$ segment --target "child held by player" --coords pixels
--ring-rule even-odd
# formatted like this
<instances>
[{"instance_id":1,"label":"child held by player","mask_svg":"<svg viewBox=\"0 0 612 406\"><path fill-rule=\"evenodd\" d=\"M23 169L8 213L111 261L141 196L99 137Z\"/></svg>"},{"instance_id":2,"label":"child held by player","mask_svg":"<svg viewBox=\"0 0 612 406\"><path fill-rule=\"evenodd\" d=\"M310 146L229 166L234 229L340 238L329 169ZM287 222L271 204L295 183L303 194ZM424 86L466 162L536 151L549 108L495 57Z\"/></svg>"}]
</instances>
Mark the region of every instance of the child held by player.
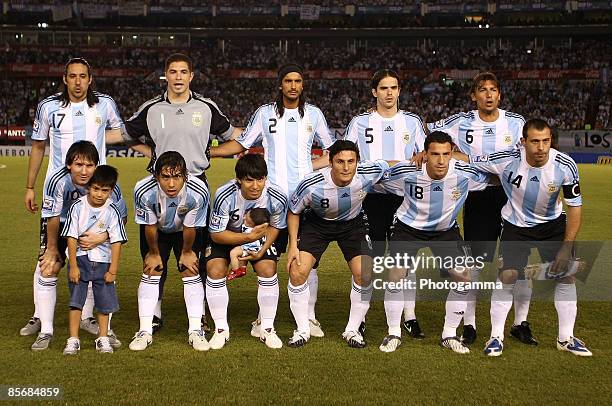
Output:
<instances>
[{"instance_id":1,"label":"child held by player","mask_svg":"<svg viewBox=\"0 0 612 406\"><path fill-rule=\"evenodd\" d=\"M247 261L241 260L241 258L245 257L254 252L258 252L265 241L265 236L261 239L235 247L230 251L230 256L231 270L227 277L227 281L242 277L246 274L247 265ZM242 227L242 233L250 233L254 227L265 223L269 223L270 219L270 214L266 208L254 208L247 211L244 216L244 223Z\"/></svg>"}]
</instances>

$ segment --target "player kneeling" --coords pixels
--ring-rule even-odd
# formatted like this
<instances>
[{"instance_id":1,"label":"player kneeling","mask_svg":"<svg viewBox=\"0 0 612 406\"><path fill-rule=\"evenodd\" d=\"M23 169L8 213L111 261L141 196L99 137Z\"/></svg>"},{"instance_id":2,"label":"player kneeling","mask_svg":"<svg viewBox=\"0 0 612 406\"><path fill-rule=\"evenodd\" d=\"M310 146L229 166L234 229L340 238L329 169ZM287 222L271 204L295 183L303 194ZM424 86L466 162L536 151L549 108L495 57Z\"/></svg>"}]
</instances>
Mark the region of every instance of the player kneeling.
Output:
<instances>
[{"instance_id":1,"label":"player kneeling","mask_svg":"<svg viewBox=\"0 0 612 406\"><path fill-rule=\"evenodd\" d=\"M287 345L293 347L302 347L310 339L310 329L308 313L309 288L307 280L313 265L318 262L330 243L334 241L338 243L352 274L351 305L348 323L342 336L352 348L362 348L367 345L358 329L369 308L372 291L371 281L371 243L367 235L367 227L362 214L362 203L366 195L383 176L389 166L386 161L366 162L359 164L359 151L355 143L348 141L336 141L329 149L330 166L320 171L311 173L299 184L290 201L288 217L289 245L287 263L290 278L288 286L290 305L297 327ZM305 214L304 221L300 225L300 214L307 209L311 209ZM367 269L362 269L362 265L367 265Z\"/></svg>"},{"instance_id":2,"label":"player kneeling","mask_svg":"<svg viewBox=\"0 0 612 406\"><path fill-rule=\"evenodd\" d=\"M96 310L98 314L99 336L95 343L96 350L102 353L113 353L113 348L108 336L109 314L119 311L119 306L114 283L118 272L121 244L128 241L119 208L109 199L117 182L117 170L107 165L102 165L97 167L88 183L89 190L87 195L82 197L71 206L61 235L67 239L71 299L70 303L69 324L70 335L63 353L67 355L77 354L80 349L79 330L82 310L87 296L88 286L91 281L94 297ZM89 231L100 233L108 233L108 240L93 249L85 250L78 246L78 238Z\"/></svg>"},{"instance_id":3,"label":"player kneeling","mask_svg":"<svg viewBox=\"0 0 612 406\"><path fill-rule=\"evenodd\" d=\"M145 225L145 242L141 241L141 253L143 260L143 272L138 291L138 302L140 327L129 346L131 350L138 351L145 350L152 342L154 310L159 296L159 286L162 273L166 268L172 250L183 282L184 296L188 318L188 342L196 351L206 351L210 347L201 328L201 319L203 307L204 291L199 271L199 260L196 252L202 251L196 242L196 228L206 226L209 192L204 182L188 174L184 158L177 151L168 151L159 156L155 164L155 174L136 183L134 194L136 223Z\"/></svg>"}]
</instances>

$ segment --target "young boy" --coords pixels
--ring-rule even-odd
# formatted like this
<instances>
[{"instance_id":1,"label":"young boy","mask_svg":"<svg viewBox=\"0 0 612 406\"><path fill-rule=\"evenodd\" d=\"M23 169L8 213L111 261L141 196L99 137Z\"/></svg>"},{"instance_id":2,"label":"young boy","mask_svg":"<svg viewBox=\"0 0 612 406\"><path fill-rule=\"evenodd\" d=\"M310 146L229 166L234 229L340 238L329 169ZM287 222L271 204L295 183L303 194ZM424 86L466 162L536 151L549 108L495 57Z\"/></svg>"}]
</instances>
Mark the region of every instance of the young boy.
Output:
<instances>
[{"instance_id":1,"label":"young boy","mask_svg":"<svg viewBox=\"0 0 612 406\"><path fill-rule=\"evenodd\" d=\"M230 256L231 270L227 276L227 280L232 280L246 275L247 261L240 259L253 253L257 253L265 242L265 236L264 238L251 242L234 247L230 252ZM251 232L254 227L262 224L269 223L270 219L270 214L268 210L264 208L253 208L245 213L244 219L244 223L242 227L242 232L247 234Z\"/></svg>"},{"instance_id":2,"label":"young boy","mask_svg":"<svg viewBox=\"0 0 612 406\"><path fill-rule=\"evenodd\" d=\"M87 294L87 288L90 281L92 282L96 309L98 313L99 337L95 341L96 350L102 353L112 353L113 349L107 336L108 332L109 314L117 311L119 307L114 283L117 275L121 248L121 244L127 242L127 237L119 209L109 198L117 182L117 169L107 165L102 165L97 167L88 184L89 192L74 203L69 210L66 222L61 235L67 239L69 263L69 274L71 298L70 302L69 323L70 336L64 350L64 355L76 355L80 349L79 326L82 310ZM93 249L85 251L78 246L78 237L89 231L99 233L108 232L108 240Z\"/></svg>"}]
</instances>

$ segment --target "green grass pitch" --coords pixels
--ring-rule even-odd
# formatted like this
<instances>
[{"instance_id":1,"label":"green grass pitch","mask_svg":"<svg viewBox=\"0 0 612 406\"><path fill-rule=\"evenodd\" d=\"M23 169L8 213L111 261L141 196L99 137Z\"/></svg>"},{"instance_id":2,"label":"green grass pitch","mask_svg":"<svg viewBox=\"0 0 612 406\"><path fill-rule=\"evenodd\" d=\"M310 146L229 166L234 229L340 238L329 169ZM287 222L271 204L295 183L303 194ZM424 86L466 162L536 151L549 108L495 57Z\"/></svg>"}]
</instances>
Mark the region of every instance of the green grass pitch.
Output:
<instances>
[{"instance_id":1,"label":"green grass pitch","mask_svg":"<svg viewBox=\"0 0 612 406\"><path fill-rule=\"evenodd\" d=\"M75 357L64 357L62 352L67 336L67 290L65 269L60 275L54 339L49 350L39 353L29 350L34 337L20 337L17 332L32 314L32 277L38 245L38 216L27 213L22 203L27 165L26 158L0 158L0 232L2 265L0 385L23 386L35 385L60 386L63 390L63 401L73 403L203 404L208 403L355 403L378 404L403 403L428 404L466 403L491 404L609 404L612 394L610 375L612 371L612 304L608 302L580 302L575 334L584 339L594 354L590 360L559 352L554 345L557 328L556 313L551 302L532 302L530 320L541 345L530 348L508 337L503 357L491 360L481 353L490 328L488 299L479 303L477 313L479 336L469 355L460 356L439 348L438 341L443 321L444 304L440 302L417 302L417 314L427 336L422 342L405 337L399 351L389 354L380 353L378 346L387 331L382 303L373 303L368 314L367 349L350 350L340 336L348 317L350 280L349 272L336 245L330 248L321 262L317 315L326 333L323 339L313 338L304 348L271 350L249 335L250 323L257 315L256 280L252 274L231 283L229 314L232 339L223 350L197 353L187 345L186 316L180 280L173 264L167 281L163 309L166 323L149 350L139 353L132 352L126 347L138 327L137 292L141 271L137 228L133 221L132 189L136 181L145 175L145 159L114 158L109 163L119 169L121 186L130 211L128 229L129 243L124 246L117 284L121 309L113 318L114 329L125 345L112 355L98 355L93 348L94 337L83 333L81 353ZM580 169L585 203L581 240L612 240L612 221L609 216L612 167L581 165ZM294 329L286 291L287 276L283 257L279 265L281 293L276 328L284 342ZM233 176L233 160L215 160L209 173L212 191ZM37 199L40 199L46 161L38 183Z\"/></svg>"}]
</instances>

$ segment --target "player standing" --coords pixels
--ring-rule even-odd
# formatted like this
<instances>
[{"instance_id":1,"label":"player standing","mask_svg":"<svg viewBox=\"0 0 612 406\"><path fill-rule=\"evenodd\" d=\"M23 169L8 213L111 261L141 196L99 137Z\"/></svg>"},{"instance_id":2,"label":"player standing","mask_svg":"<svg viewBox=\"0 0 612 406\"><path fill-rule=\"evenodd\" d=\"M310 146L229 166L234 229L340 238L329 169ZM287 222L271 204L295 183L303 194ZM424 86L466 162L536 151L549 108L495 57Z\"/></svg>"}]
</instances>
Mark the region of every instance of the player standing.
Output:
<instances>
[{"instance_id":1,"label":"player standing","mask_svg":"<svg viewBox=\"0 0 612 406\"><path fill-rule=\"evenodd\" d=\"M299 182L312 171L327 166L330 160L325 156L312 160L311 150L315 141L324 149L328 149L334 141L324 116L320 109L306 102L304 92L304 74L301 66L294 64L288 64L279 68L278 76L279 86L276 101L260 106L251 117L248 125L238 139L227 142L216 148L211 148L211 156L230 156L240 153L262 141L264 149L264 157L267 164L269 181L279 187L288 197L294 192ZM309 302L309 315L311 335L317 337L323 337L324 333L316 317L315 309L318 287L318 275L315 267L309 274L310 295ZM276 246L280 254L285 251L287 244L287 233L285 229L279 236ZM253 324L252 335L258 336L260 330L258 320Z\"/></svg>"},{"instance_id":2,"label":"player standing","mask_svg":"<svg viewBox=\"0 0 612 406\"><path fill-rule=\"evenodd\" d=\"M499 151L511 150L519 145L525 119L520 115L500 109L501 91L499 81L492 72L483 72L475 76L470 93L471 100L476 103L477 109L466 113L459 113L434 123L428 123L428 129L443 131L451 135L454 143L461 152L470 155L484 155ZM465 203L463 217L465 240L471 242L473 257L481 256L488 262L493 262L497 240L501 233L502 220L500 213L507 200L502 188L498 185L490 185L482 191L471 191ZM514 297L515 318L511 333L521 341L528 344L538 344L532 334L527 318L532 290L526 280L517 281ZM468 344L473 343L476 338L476 324L475 320L476 302L476 290L472 290L464 318L463 341ZM474 270L471 275L478 281L480 271Z\"/></svg>"},{"instance_id":3,"label":"player standing","mask_svg":"<svg viewBox=\"0 0 612 406\"><path fill-rule=\"evenodd\" d=\"M503 288L494 291L491 300L491 337L484 350L487 356L500 356L503 350L505 320L512 304L512 293L517 279L524 279L524 271L532 247L537 248L543 262L554 262L550 273L554 275L573 257L573 244L580 228L582 199L577 166L571 157L552 148L552 129L543 119L531 119L524 124L521 142L523 148L481 156L470 157L473 167L498 175L508 199L502 210L503 226L501 245L504 255L504 262L499 275ZM577 297L574 277L563 277L559 276L555 289L554 301L559 323L557 348L581 356L593 355L580 339L574 337L573 332L577 311ZM566 205L565 214L559 196L562 189Z\"/></svg>"},{"instance_id":4,"label":"player standing","mask_svg":"<svg viewBox=\"0 0 612 406\"><path fill-rule=\"evenodd\" d=\"M115 102L110 96L93 90L93 77L89 63L84 58L72 58L66 63L63 76L63 88L61 92L52 95L39 102L35 115L32 137L32 148L28 163L28 170L24 200L26 208L30 213L35 213L38 209L36 202L35 187L48 140L50 147L50 155L45 179L48 180L52 173L64 166L68 149L74 142L82 140L91 141L97 149L101 165L106 162L105 134L109 139L121 139L120 133L123 125ZM83 309L81 328L97 335L98 327L93 316L93 293L90 288L87 301ZM40 310L35 302L34 315L20 331L20 335L32 335L40 330ZM79 239L79 244L92 248L104 242L92 234ZM34 296L38 287L37 281L40 276L40 270L37 264L33 280ZM43 227L43 221L41 217L41 230Z\"/></svg>"},{"instance_id":5,"label":"player standing","mask_svg":"<svg viewBox=\"0 0 612 406\"><path fill-rule=\"evenodd\" d=\"M371 92L376 101L376 110L358 115L352 119L345 133L345 139L355 142L358 146L362 160L394 160L401 161L411 159L415 153L422 151L425 137L425 130L421 120L417 115L399 109L398 103L401 89L399 76L394 70L384 69L376 72L371 81ZM402 202L402 197L378 189L369 193L363 203L363 208L367 216L369 229L369 235L373 245L373 256L384 256L386 248L386 242L390 236L394 215ZM423 334L415 315L415 291L407 291L404 310L404 328L415 338L424 338Z\"/></svg>"}]
</instances>

